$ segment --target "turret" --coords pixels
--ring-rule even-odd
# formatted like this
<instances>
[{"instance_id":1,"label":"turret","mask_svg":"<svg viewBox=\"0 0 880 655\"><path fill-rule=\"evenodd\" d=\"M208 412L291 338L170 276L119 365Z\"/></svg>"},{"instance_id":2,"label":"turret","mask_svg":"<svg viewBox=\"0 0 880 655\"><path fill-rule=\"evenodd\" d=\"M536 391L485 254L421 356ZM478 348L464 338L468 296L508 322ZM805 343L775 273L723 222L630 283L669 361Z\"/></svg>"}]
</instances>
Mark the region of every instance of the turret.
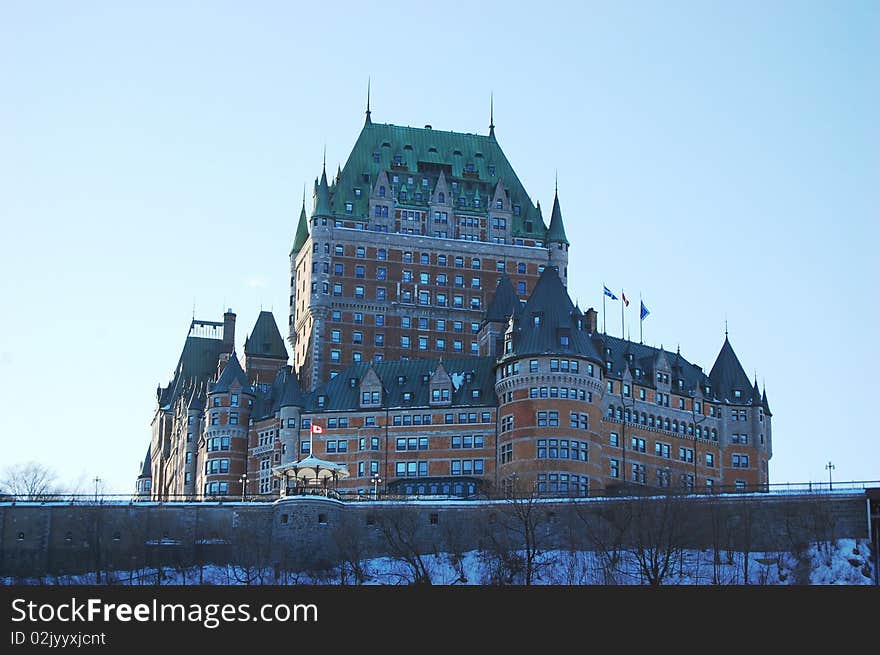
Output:
<instances>
[{"instance_id":1,"label":"turret","mask_svg":"<svg viewBox=\"0 0 880 655\"><path fill-rule=\"evenodd\" d=\"M560 277L564 285L567 286L567 270L569 243L565 233L557 189L554 196L554 201L551 215L550 224L547 230L546 238L550 263L558 268Z\"/></svg>"}]
</instances>

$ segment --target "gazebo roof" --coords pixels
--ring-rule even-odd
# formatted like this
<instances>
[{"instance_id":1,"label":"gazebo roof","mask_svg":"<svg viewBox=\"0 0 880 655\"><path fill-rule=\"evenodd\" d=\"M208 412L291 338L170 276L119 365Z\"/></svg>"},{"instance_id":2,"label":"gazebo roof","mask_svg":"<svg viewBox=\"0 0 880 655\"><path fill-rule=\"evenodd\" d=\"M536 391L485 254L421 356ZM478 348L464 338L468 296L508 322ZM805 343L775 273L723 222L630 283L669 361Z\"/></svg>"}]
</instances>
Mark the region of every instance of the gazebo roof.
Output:
<instances>
[{"instance_id":1,"label":"gazebo roof","mask_svg":"<svg viewBox=\"0 0 880 655\"><path fill-rule=\"evenodd\" d=\"M349 474L347 467L338 463L320 459L310 454L308 457L298 461L273 467L273 471L278 475L283 475L288 471L293 471L295 478L301 480L318 480L347 478Z\"/></svg>"}]
</instances>

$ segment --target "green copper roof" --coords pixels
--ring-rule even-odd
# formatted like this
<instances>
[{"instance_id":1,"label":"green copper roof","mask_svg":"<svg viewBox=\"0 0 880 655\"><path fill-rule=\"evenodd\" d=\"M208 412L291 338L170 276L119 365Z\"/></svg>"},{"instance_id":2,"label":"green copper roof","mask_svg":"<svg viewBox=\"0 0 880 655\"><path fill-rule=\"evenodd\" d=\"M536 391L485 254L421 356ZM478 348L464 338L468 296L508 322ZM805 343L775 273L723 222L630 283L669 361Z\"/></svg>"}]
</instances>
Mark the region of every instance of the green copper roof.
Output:
<instances>
[{"instance_id":1,"label":"green copper roof","mask_svg":"<svg viewBox=\"0 0 880 655\"><path fill-rule=\"evenodd\" d=\"M326 167L323 168L319 184L317 185L315 209L312 216L331 216L331 206L330 197L326 173Z\"/></svg>"},{"instance_id":2,"label":"green copper roof","mask_svg":"<svg viewBox=\"0 0 880 655\"><path fill-rule=\"evenodd\" d=\"M391 179L397 174L399 181L397 185L392 184L391 195L396 198L402 185L407 185L406 205L427 205L442 170L455 202L463 196L466 205L456 205L456 211L485 215L499 179L508 193L511 207L519 206L519 214L512 217L512 234L544 240L546 228L537 216L536 209L494 136L489 136L383 124L366 121L351 153L340 174L330 189L330 209L333 216L369 221L369 199L380 171L385 170ZM322 199L319 186L316 201L316 214ZM346 212L346 203L351 203L352 211ZM452 190L452 183L457 183L457 190ZM479 207L474 199L479 197Z\"/></svg>"},{"instance_id":3,"label":"green copper roof","mask_svg":"<svg viewBox=\"0 0 880 655\"><path fill-rule=\"evenodd\" d=\"M558 196L557 192L554 197L554 201L551 216L550 224L548 229L546 238L548 242L561 243L569 244L565 234Z\"/></svg>"},{"instance_id":4,"label":"green copper roof","mask_svg":"<svg viewBox=\"0 0 880 655\"><path fill-rule=\"evenodd\" d=\"M291 254L296 253L301 249L309 237L308 220L305 209L305 203L303 203L293 244Z\"/></svg>"}]
</instances>

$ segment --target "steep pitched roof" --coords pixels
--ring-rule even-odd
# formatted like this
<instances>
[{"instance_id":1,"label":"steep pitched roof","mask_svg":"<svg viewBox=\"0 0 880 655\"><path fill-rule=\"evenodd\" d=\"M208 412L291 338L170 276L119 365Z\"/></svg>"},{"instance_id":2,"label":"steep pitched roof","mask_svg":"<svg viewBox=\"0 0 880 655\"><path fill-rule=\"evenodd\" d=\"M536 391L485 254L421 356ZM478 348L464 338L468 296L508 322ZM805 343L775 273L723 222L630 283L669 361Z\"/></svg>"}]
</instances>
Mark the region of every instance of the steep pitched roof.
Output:
<instances>
[{"instance_id":1,"label":"steep pitched roof","mask_svg":"<svg viewBox=\"0 0 880 655\"><path fill-rule=\"evenodd\" d=\"M521 306L520 301L515 292L511 280L505 271L499 279L492 299L486 311L485 320L489 322L506 322L510 316L515 314L520 310Z\"/></svg>"},{"instance_id":2,"label":"steep pitched roof","mask_svg":"<svg viewBox=\"0 0 880 655\"><path fill-rule=\"evenodd\" d=\"M545 229L530 198L494 136L462 133L370 122L365 123L337 181L330 190L330 208L335 216L369 220L369 203L370 191L381 171L390 171L405 180L411 175L414 179L406 199L398 199L401 204L416 206L427 205L442 173L450 185L454 182L458 185L457 197L486 199L492 197L498 181L502 180L507 190L510 206L520 205L520 214L511 218L513 235L545 239ZM488 207L482 201L480 207L468 205L467 212L486 213ZM345 203L352 203L352 213L345 213ZM391 188L391 194L396 198L400 188ZM422 193L422 200L417 200L416 193ZM447 193L447 203L453 200ZM358 196L354 189L361 189Z\"/></svg>"},{"instance_id":3,"label":"steep pitched roof","mask_svg":"<svg viewBox=\"0 0 880 655\"><path fill-rule=\"evenodd\" d=\"M554 201L552 209L551 218L547 233L546 239L548 242L569 244L565 233L558 196L558 191L554 197Z\"/></svg>"},{"instance_id":4,"label":"steep pitched roof","mask_svg":"<svg viewBox=\"0 0 880 655\"><path fill-rule=\"evenodd\" d=\"M601 359L590 337L587 324L581 313L573 304L559 276L558 267L548 266L544 270L527 302L514 322L513 345L513 356L520 356L534 354L544 354L577 355L601 363ZM563 345L563 340L567 336L568 345Z\"/></svg>"},{"instance_id":5,"label":"steep pitched roof","mask_svg":"<svg viewBox=\"0 0 880 655\"><path fill-rule=\"evenodd\" d=\"M728 339L725 335L725 341L711 370L709 377L714 395L721 400L735 401L734 389L740 391L740 399L736 400L737 404L745 404L750 396L751 384Z\"/></svg>"},{"instance_id":6,"label":"steep pitched roof","mask_svg":"<svg viewBox=\"0 0 880 655\"><path fill-rule=\"evenodd\" d=\"M141 470L139 478L151 478L151 448L149 445L147 449L146 455L142 463Z\"/></svg>"},{"instance_id":7,"label":"steep pitched roof","mask_svg":"<svg viewBox=\"0 0 880 655\"><path fill-rule=\"evenodd\" d=\"M296 253L301 249L309 237L308 220L305 208L305 201L303 201L303 205L301 211L293 244L291 254Z\"/></svg>"},{"instance_id":8,"label":"steep pitched roof","mask_svg":"<svg viewBox=\"0 0 880 655\"><path fill-rule=\"evenodd\" d=\"M773 416L769 407L769 403L767 398L766 389L764 389L762 396L761 402L762 402L763 409L766 415Z\"/></svg>"},{"instance_id":9,"label":"steep pitched roof","mask_svg":"<svg viewBox=\"0 0 880 655\"><path fill-rule=\"evenodd\" d=\"M233 382L237 380L245 392L250 392L250 386L249 381L241 366L235 353L232 353L219 378L215 383L209 385L208 393L212 394L217 393L224 393L229 391Z\"/></svg>"},{"instance_id":10,"label":"steep pitched roof","mask_svg":"<svg viewBox=\"0 0 880 655\"><path fill-rule=\"evenodd\" d=\"M306 411L322 410L327 411L360 410L360 382L371 369L381 380L383 388L383 407L400 408L430 407L430 380L440 364L439 359L414 359L402 361L362 362L354 364L308 394L304 401ZM451 397L453 405L472 406L493 406L497 404L494 388L494 359L489 357L466 357L441 360L443 367L451 377L453 386ZM318 396L325 396L323 408L318 408ZM472 394L477 391L477 398Z\"/></svg>"},{"instance_id":11,"label":"steep pitched roof","mask_svg":"<svg viewBox=\"0 0 880 655\"><path fill-rule=\"evenodd\" d=\"M246 356L248 355L261 357L276 358L287 360L288 356L287 350L272 313L268 311L261 311L251 333L245 342L244 351Z\"/></svg>"},{"instance_id":12,"label":"steep pitched roof","mask_svg":"<svg viewBox=\"0 0 880 655\"><path fill-rule=\"evenodd\" d=\"M690 362L678 352L672 356L661 348L656 348L605 334L597 333L594 337L594 343L604 362L610 361L612 365L610 370L606 369L606 375L616 378L620 378L628 365L633 379L642 385L652 387L656 386L655 372L662 353L671 367L679 367L685 391L703 391L703 388L710 383L708 378L699 366Z\"/></svg>"},{"instance_id":13,"label":"steep pitched roof","mask_svg":"<svg viewBox=\"0 0 880 655\"><path fill-rule=\"evenodd\" d=\"M330 195L326 172L326 167L323 168L320 180L317 187L315 207L312 216L331 216L331 210Z\"/></svg>"},{"instance_id":14,"label":"steep pitched roof","mask_svg":"<svg viewBox=\"0 0 880 655\"><path fill-rule=\"evenodd\" d=\"M180 396L200 383L204 383L213 378L216 373L220 355L223 351L223 343L221 339L193 336L187 336L185 343L172 378L167 387L159 388L158 399L159 406L168 408L177 401Z\"/></svg>"},{"instance_id":15,"label":"steep pitched roof","mask_svg":"<svg viewBox=\"0 0 880 655\"><path fill-rule=\"evenodd\" d=\"M291 368L286 374L281 396L278 407L299 406L303 406L303 396L299 380L295 370Z\"/></svg>"}]
</instances>

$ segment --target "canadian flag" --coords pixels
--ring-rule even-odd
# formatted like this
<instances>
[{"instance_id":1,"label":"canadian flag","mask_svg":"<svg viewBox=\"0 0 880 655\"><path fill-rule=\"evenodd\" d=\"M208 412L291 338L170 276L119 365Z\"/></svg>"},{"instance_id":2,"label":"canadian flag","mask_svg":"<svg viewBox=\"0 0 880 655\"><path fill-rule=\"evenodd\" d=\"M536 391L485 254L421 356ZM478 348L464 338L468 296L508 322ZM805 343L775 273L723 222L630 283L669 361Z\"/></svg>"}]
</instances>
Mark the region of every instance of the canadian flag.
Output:
<instances>
[{"instance_id":1,"label":"canadian flag","mask_svg":"<svg viewBox=\"0 0 880 655\"><path fill-rule=\"evenodd\" d=\"M321 425L312 424L311 427L311 433L314 434L322 434L324 433L324 429Z\"/></svg>"}]
</instances>

